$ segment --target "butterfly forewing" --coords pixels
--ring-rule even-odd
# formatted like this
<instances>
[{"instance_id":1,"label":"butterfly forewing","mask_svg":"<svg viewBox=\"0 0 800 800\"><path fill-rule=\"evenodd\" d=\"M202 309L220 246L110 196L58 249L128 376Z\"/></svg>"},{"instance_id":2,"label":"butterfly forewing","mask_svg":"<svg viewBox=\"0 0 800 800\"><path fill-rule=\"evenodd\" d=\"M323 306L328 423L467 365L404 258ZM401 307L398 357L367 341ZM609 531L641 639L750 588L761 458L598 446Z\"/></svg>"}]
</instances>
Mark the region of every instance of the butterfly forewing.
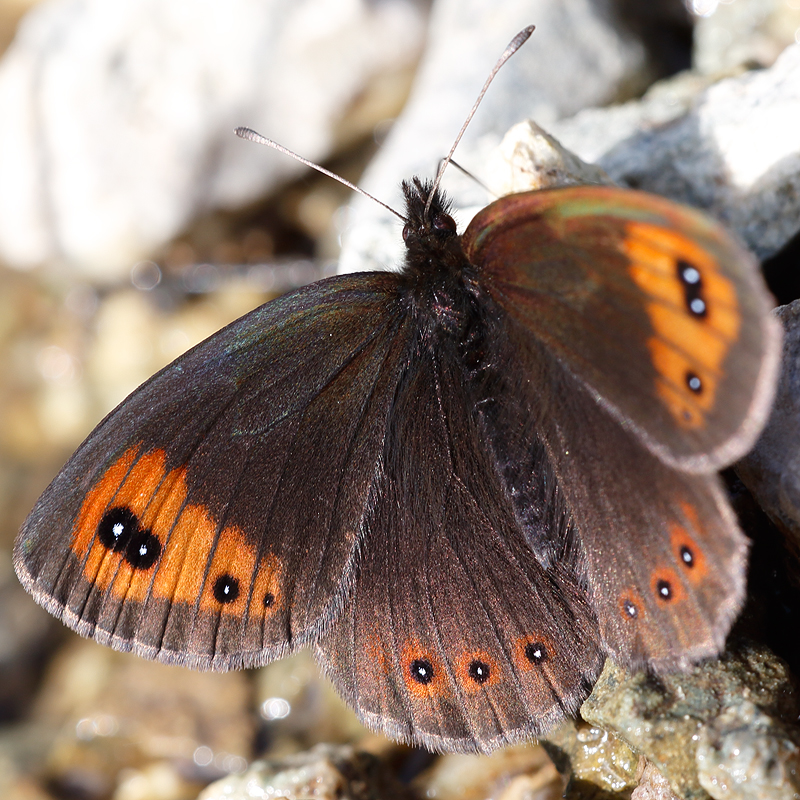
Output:
<instances>
[{"instance_id":1,"label":"butterfly forewing","mask_svg":"<svg viewBox=\"0 0 800 800\"><path fill-rule=\"evenodd\" d=\"M24 526L14 558L22 581L46 607L82 633L119 647L166 661L218 668L265 662L319 631L334 616L347 584L384 437L385 423L407 338L397 306L396 279L384 273L335 279L305 288L252 312L188 353L146 383L98 426L39 500Z\"/></svg>"},{"instance_id":2,"label":"butterfly forewing","mask_svg":"<svg viewBox=\"0 0 800 800\"><path fill-rule=\"evenodd\" d=\"M652 195L609 187L584 186L512 195L498 200L474 218L463 238L466 255L480 270L481 281L495 301L534 335L629 429L666 462L692 471L711 471L741 456L752 444L769 410L779 356L780 331L768 313L768 299L752 258L717 225L701 214Z\"/></svg>"}]
</instances>

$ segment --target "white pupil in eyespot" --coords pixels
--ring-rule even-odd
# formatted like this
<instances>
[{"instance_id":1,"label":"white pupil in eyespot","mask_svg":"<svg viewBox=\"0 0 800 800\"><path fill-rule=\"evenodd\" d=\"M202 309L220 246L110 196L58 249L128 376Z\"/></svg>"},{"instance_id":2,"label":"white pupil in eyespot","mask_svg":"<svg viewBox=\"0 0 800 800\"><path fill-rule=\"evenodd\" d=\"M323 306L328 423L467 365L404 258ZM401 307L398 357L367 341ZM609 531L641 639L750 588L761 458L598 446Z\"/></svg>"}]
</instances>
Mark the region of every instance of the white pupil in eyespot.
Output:
<instances>
[{"instance_id":1,"label":"white pupil in eyespot","mask_svg":"<svg viewBox=\"0 0 800 800\"><path fill-rule=\"evenodd\" d=\"M698 270L692 267L688 267L683 270L682 276L684 281L689 284L697 284L700 280L700 274Z\"/></svg>"},{"instance_id":2,"label":"white pupil in eyespot","mask_svg":"<svg viewBox=\"0 0 800 800\"><path fill-rule=\"evenodd\" d=\"M113 534L115 538L119 538L124 532L124 528L123 524L118 522L113 525Z\"/></svg>"},{"instance_id":3,"label":"white pupil in eyespot","mask_svg":"<svg viewBox=\"0 0 800 800\"><path fill-rule=\"evenodd\" d=\"M705 302L698 298L696 298L691 301L691 310L696 314L701 314L705 311L706 307Z\"/></svg>"}]
</instances>

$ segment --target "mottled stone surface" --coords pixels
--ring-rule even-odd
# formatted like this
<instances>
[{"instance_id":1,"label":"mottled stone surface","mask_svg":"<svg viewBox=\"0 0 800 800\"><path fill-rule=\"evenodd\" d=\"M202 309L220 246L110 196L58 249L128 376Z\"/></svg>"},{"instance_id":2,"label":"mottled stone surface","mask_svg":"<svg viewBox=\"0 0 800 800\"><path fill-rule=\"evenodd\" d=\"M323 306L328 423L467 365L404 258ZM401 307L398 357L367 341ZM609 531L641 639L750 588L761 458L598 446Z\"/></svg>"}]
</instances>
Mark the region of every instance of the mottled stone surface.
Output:
<instances>
[{"instance_id":1,"label":"mottled stone surface","mask_svg":"<svg viewBox=\"0 0 800 800\"><path fill-rule=\"evenodd\" d=\"M551 756L558 769L568 778L567 798L591 797L596 794L604 795L627 796L637 786L640 767L640 756L621 738L610 732L582 720L566 722L543 737L543 745Z\"/></svg>"},{"instance_id":2,"label":"mottled stone surface","mask_svg":"<svg viewBox=\"0 0 800 800\"><path fill-rule=\"evenodd\" d=\"M420 797L435 798L439 800L483 800L490 797L499 800L558 800L562 795L564 782L543 748L533 744L507 747L490 755L446 754L440 757L412 783Z\"/></svg>"},{"instance_id":3,"label":"mottled stone surface","mask_svg":"<svg viewBox=\"0 0 800 800\"><path fill-rule=\"evenodd\" d=\"M653 764L646 761L638 785L631 794L631 800L677 800L677 795L673 792L668 780L663 776Z\"/></svg>"},{"instance_id":4,"label":"mottled stone surface","mask_svg":"<svg viewBox=\"0 0 800 800\"><path fill-rule=\"evenodd\" d=\"M510 129L497 149L491 154L488 169L491 180L490 187L497 196L544 188L591 183L596 184L614 184L606 172L596 165L587 163L568 150L556 139L532 121L525 121L514 126Z\"/></svg>"},{"instance_id":5,"label":"mottled stone surface","mask_svg":"<svg viewBox=\"0 0 800 800\"><path fill-rule=\"evenodd\" d=\"M688 672L657 676L642 672L631 675L615 665L609 660L591 695L581 708L581 714L588 722L614 732L635 751L654 763L668 781L673 791L686 800L701 800L708 796L698 777L697 757L700 738L706 726L715 724L721 716L747 701L777 722L789 724L795 720L798 708L798 697L786 665L764 648L742 643L732 650L727 651L717 660L698 665ZM770 770L767 764L754 761L750 764L751 775Z\"/></svg>"},{"instance_id":6,"label":"mottled stone surface","mask_svg":"<svg viewBox=\"0 0 800 800\"><path fill-rule=\"evenodd\" d=\"M800 731L796 725L786 725L762 711L752 702L745 701L724 710L720 715L703 727L698 736L696 755L699 783L716 800L775 800L800 797Z\"/></svg>"},{"instance_id":7,"label":"mottled stone surface","mask_svg":"<svg viewBox=\"0 0 800 800\"><path fill-rule=\"evenodd\" d=\"M371 750L389 745L388 740L367 730L359 721L354 712L341 701L330 683L321 674L318 666L310 652L303 650L258 670L255 683L255 700L270 746L277 746L282 750L308 747L321 742L340 743L356 743L362 748L366 742Z\"/></svg>"},{"instance_id":8,"label":"mottled stone surface","mask_svg":"<svg viewBox=\"0 0 800 800\"><path fill-rule=\"evenodd\" d=\"M151 662L105 648L87 640L74 638L51 664L29 722L50 735L52 741L39 756L35 771L59 795L102 799L128 782L128 797L137 785L172 785L175 791L167 797L194 797L205 783L228 772L243 772L251 755L254 729L247 674L242 672L219 674L194 672Z\"/></svg>"}]
</instances>

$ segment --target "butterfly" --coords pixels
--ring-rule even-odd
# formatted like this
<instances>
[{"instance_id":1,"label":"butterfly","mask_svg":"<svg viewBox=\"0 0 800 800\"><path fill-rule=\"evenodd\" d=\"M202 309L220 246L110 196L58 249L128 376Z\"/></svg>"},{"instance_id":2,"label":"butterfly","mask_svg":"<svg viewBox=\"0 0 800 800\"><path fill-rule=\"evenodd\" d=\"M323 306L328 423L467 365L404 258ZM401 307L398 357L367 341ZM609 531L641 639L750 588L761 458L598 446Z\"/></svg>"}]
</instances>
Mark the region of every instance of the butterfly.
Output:
<instances>
[{"instance_id":1,"label":"butterfly","mask_svg":"<svg viewBox=\"0 0 800 800\"><path fill-rule=\"evenodd\" d=\"M540 734L578 709L607 656L631 668L674 669L717 653L743 600L747 547L715 472L748 451L768 414L778 367L781 335L754 260L719 225L696 211L644 193L611 187L579 186L509 195L486 206L459 236L446 197L429 182L404 182L406 260L400 271L359 273L322 280L269 302L218 332L148 380L98 425L45 491L21 529L13 557L18 576L37 601L76 631L113 647L172 664L218 670L261 665L308 645L346 701L371 728L437 750L484 751Z\"/></svg>"}]
</instances>

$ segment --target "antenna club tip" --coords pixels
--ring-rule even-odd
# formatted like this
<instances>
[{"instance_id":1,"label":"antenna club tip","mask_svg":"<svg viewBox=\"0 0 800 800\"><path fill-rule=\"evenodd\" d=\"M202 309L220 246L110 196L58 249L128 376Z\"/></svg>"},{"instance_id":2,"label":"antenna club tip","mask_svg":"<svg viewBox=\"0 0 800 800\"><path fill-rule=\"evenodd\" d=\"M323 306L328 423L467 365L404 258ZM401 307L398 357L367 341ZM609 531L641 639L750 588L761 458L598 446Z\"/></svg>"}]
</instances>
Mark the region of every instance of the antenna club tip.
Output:
<instances>
[{"instance_id":1,"label":"antenna club tip","mask_svg":"<svg viewBox=\"0 0 800 800\"><path fill-rule=\"evenodd\" d=\"M510 44L510 48L517 49L523 45L530 37L535 30L536 25L529 25L519 32L514 38Z\"/></svg>"}]
</instances>

